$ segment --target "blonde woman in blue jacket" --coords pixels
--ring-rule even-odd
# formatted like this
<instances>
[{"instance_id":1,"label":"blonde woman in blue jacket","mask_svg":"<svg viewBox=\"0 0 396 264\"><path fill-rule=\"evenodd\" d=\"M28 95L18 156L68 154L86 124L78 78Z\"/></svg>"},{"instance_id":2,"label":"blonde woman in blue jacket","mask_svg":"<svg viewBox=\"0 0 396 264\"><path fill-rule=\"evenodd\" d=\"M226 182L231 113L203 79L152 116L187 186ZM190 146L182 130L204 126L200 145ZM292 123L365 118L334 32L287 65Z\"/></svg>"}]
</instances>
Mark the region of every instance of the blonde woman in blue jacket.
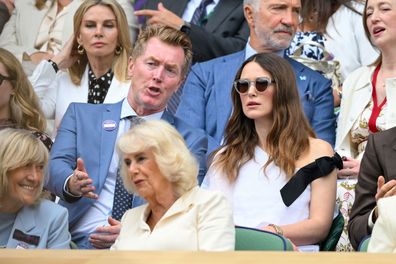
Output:
<instances>
[{"instance_id":1,"label":"blonde woman in blue jacket","mask_svg":"<svg viewBox=\"0 0 396 264\"><path fill-rule=\"evenodd\" d=\"M34 249L34 248L65 249L69 249L71 236L68 230L68 212L65 208L48 200L41 198L42 190L46 175L46 167L48 160L48 151L44 144L30 131L17 129L7 128L0 131L0 243L0 247Z\"/></svg>"}]
</instances>

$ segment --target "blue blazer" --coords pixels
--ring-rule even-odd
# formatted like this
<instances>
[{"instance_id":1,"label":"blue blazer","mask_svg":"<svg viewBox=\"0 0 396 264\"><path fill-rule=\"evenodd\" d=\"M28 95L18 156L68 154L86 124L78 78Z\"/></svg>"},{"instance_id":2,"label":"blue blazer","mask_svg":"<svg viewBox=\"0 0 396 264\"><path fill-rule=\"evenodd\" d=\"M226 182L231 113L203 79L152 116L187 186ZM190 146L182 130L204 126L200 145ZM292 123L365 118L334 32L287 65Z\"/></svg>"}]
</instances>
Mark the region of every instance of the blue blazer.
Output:
<instances>
[{"instance_id":1,"label":"blue blazer","mask_svg":"<svg viewBox=\"0 0 396 264\"><path fill-rule=\"evenodd\" d=\"M16 248L57 249L70 249L70 242L71 238L68 229L68 213L66 209L51 201L42 198L37 204L30 206L25 206L18 212L6 247L9 248ZM39 238L36 240L29 240L27 236Z\"/></svg>"},{"instance_id":2,"label":"blue blazer","mask_svg":"<svg viewBox=\"0 0 396 264\"><path fill-rule=\"evenodd\" d=\"M205 130L208 136L208 152L215 150L221 143L226 125L231 114L232 108L231 94L232 86L236 74L239 68L245 59L245 50L240 52L235 53L202 63L195 64L192 68L183 87L183 94L178 108L176 114L177 117L194 126ZM335 141L335 121L333 99L331 86L331 82L325 78L319 73L290 58L286 57L293 68L296 76L298 89L306 116L318 137L328 142L333 146Z\"/></svg>"},{"instance_id":3,"label":"blue blazer","mask_svg":"<svg viewBox=\"0 0 396 264\"><path fill-rule=\"evenodd\" d=\"M100 194L106 179L116 143L121 110L122 105L122 101L114 104L95 104L74 103L70 104L63 118L54 144L52 148L49 166L50 172L50 177L47 188L61 198L60 204L66 207L69 212L69 221L71 229L90 207L95 200L84 197L75 201L67 202L68 198L64 196L63 190L66 179L71 175L76 166L77 158L81 157L84 161L85 166L88 173L91 178L96 189L96 193ZM189 149L197 158L200 164L200 169L198 177L199 182L201 182L206 172L206 163L205 156L207 148L207 139L204 131L192 128L179 119L172 116L169 112L165 111L162 118L174 126L184 138ZM103 123L106 119L115 121L117 125L115 129L110 131L103 128Z\"/></svg>"}]
</instances>

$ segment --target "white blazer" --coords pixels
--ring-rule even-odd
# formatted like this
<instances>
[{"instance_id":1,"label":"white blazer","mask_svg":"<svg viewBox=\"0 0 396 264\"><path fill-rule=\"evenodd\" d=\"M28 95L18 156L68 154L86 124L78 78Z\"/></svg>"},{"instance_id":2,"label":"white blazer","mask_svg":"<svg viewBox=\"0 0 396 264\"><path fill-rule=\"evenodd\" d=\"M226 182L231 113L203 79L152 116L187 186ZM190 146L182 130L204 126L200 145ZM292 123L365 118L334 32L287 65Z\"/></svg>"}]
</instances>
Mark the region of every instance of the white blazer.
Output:
<instances>
[{"instance_id":1,"label":"white blazer","mask_svg":"<svg viewBox=\"0 0 396 264\"><path fill-rule=\"evenodd\" d=\"M34 46L42 21L48 10L48 8L43 8L42 10L38 10L35 6L35 0L19 0L15 2L15 8L8 22L6 23L0 36L0 47L7 49L17 57L20 62L22 60L23 51L30 55L31 54L38 51ZM69 4L68 9L69 9L66 15L63 30L63 36L62 43L66 43L73 33L73 18L76 11L80 5L84 0L74 0ZM117 0L122 7L126 14L128 22L129 31L131 35L131 40L134 40L138 28L136 17L133 12L133 5L127 0Z\"/></svg>"},{"instance_id":2,"label":"white blazer","mask_svg":"<svg viewBox=\"0 0 396 264\"><path fill-rule=\"evenodd\" d=\"M15 8L9 20L5 25L1 35L0 36L0 47L7 49L15 55L19 61L22 61L23 51L30 55L31 54L38 51L34 46L42 21L48 10L48 8L43 8L42 10L38 10L35 6L35 0L27 0L19 1L15 1ZM75 12L83 0L75 0L70 3L69 10L66 15L63 30L63 36L62 43L66 42L73 32L73 17Z\"/></svg>"},{"instance_id":3,"label":"white blazer","mask_svg":"<svg viewBox=\"0 0 396 264\"><path fill-rule=\"evenodd\" d=\"M371 44L365 34L362 20L362 16L356 13L343 5L342 5L330 18L326 28L325 41L325 46L328 51L334 55L334 58L340 62L341 74L344 80L355 70L361 67L373 63L378 56L378 52ZM350 1L351 5L358 11L362 13L364 12L364 4L358 1Z\"/></svg>"},{"instance_id":4,"label":"white blazer","mask_svg":"<svg viewBox=\"0 0 396 264\"><path fill-rule=\"evenodd\" d=\"M55 72L51 64L47 61L42 61L37 67L30 78L30 80L36 93L40 99L42 109L47 119L55 119L55 133L59 126L63 116L67 109L70 103L75 102L87 103L88 97L88 65L86 68L79 86L76 85L72 82L68 73L63 71ZM114 76L104 101L104 103L115 103L121 100L127 96L130 85L130 81L125 82L121 82Z\"/></svg>"},{"instance_id":5,"label":"white blazer","mask_svg":"<svg viewBox=\"0 0 396 264\"><path fill-rule=\"evenodd\" d=\"M396 213L395 209L396 205L396 196L389 197L383 198L378 201L378 208L379 216L373 228L372 235L368 247L368 252L396 253Z\"/></svg>"},{"instance_id":6,"label":"white blazer","mask_svg":"<svg viewBox=\"0 0 396 264\"><path fill-rule=\"evenodd\" d=\"M340 113L337 125L335 150L342 156L346 156L354 158L357 158L356 150L352 149L352 146L350 138L350 130L372 98L372 84L371 86L372 77L375 67L373 66L366 67L366 66L358 69L352 73L350 75L345 81L343 85L343 97L341 102ZM396 126L396 78L386 79L386 94L388 107L385 115L386 125L386 129Z\"/></svg>"}]
</instances>

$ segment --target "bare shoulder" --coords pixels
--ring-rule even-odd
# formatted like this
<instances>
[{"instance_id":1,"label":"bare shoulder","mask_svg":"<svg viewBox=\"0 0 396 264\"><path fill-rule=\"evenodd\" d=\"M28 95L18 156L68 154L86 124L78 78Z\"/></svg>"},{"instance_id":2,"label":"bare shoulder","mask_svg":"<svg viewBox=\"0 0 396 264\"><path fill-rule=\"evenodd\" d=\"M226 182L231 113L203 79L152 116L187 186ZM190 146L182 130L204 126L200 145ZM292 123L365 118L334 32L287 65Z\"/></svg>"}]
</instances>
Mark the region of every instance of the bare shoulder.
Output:
<instances>
[{"instance_id":1,"label":"bare shoulder","mask_svg":"<svg viewBox=\"0 0 396 264\"><path fill-rule=\"evenodd\" d=\"M297 161L296 166L298 167L302 167L312 162L321 157L327 156L331 157L334 155L334 151L331 145L325 141L320 139L313 138L309 138L309 150L307 150L303 156Z\"/></svg>"},{"instance_id":2,"label":"bare shoulder","mask_svg":"<svg viewBox=\"0 0 396 264\"><path fill-rule=\"evenodd\" d=\"M321 157L325 156L329 156L331 157L334 155L334 151L331 145L327 142L323 140L315 138L310 138L309 156L314 160Z\"/></svg>"}]
</instances>

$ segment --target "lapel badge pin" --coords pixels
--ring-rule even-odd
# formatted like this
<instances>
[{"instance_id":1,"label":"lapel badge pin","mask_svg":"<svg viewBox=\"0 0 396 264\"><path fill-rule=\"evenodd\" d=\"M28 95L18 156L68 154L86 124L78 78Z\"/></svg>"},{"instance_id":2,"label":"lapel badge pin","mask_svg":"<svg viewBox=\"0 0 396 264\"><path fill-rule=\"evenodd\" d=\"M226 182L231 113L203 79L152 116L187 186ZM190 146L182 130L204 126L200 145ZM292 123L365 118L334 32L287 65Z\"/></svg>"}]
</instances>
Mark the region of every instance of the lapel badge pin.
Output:
<instances>
[{"instance_id":1,"label":"lapel badge pin","mask_svg":"<svg viewBox=\"0 0 396 264\"><path fill-rule=\"evenodd\" d=\"M116 129L117 125L117 123L113 120L104 120L102 125L104 130L108 131L112 131Z\"/></svg>"}]
</instances>

